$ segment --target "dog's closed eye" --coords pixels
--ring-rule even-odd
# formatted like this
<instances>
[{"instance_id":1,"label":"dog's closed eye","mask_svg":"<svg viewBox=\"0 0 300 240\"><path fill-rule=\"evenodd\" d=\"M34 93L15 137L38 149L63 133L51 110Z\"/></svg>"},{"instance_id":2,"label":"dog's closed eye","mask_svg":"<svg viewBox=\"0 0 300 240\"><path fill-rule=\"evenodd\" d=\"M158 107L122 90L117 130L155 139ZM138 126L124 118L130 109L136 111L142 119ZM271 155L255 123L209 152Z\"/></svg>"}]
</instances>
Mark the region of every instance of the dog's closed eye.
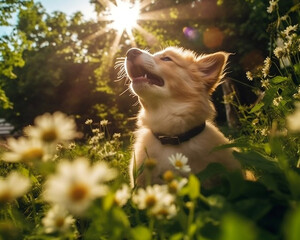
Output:
<instances>
[{"instance_id":1,"label":"dog's closed eye","mask_svg":"<svg viewBox=\"0 0 300 240\"><path fill-rule=\"evenodd\" d=\"M163 60L161 61L171 61L173 60L169 57L166 56L159 59Z\"/></svg>"}]
</instances>

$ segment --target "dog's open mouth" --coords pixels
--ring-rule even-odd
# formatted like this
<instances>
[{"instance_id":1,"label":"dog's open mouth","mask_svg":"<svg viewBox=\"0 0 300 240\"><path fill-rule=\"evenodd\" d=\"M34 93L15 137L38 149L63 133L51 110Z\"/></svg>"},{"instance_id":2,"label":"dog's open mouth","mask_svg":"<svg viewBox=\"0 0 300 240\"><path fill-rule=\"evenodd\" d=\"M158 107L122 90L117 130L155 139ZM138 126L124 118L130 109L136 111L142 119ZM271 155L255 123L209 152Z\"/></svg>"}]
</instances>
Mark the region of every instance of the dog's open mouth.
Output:
<instances>
[{"instance_id":1,"label":"dog's open mouth","mask_svg":"<svg viewBox=\"0 0 300 240\"><path fill-rule=\"evenodd\" d=\"M130 72L130 78L131 78L133 83L139 83L146 82L152 85L163 86L164 86L164 80L160 77L146 70L141 66L133 65Z\"/></svg>"}]
</instances>

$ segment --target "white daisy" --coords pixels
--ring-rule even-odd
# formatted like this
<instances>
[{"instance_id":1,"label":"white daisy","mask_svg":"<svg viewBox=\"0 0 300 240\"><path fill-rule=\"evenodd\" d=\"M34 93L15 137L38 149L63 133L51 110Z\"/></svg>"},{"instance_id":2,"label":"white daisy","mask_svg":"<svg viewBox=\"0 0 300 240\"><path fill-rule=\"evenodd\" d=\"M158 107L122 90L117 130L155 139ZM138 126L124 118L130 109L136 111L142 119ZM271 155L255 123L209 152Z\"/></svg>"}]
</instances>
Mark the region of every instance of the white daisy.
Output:
<instances>
[{"instance_id":1,"label":"white daisy","mask_svg":"<svg viewBox=\"0 0 300 240\"><path fill-rule=\"evenodd\" d=\"M175 179L171 181L168 185L168 189L170 193L176 194L187 184L188 180L185 178L181 178L183 179L177 180Z\"/></svg>"},{"instance_id":2,"label":"white daisy","mask_svg":"<svg viewBox=\"0 0 300 240\"><path fill-rule=\"evenodd\" d=\"M93 122L93 120L91 119L87 119L85 122L86 125L91 125Z\"/></svg>"},{"instance_id":3,"label":"white daisy","mask_svg":"<svg viewBox=\"0 0 300 240\"><path fill-rule=\"evenodd\" d=\"M60 232L64 232L68 230L75 221L75 220L65 209L58 205L56 205L50 209L42 220L42 223L44 227L45 232L47 233Z\"/></svg>"},{"instance_id":4,"label":"white daisy","mask_svg":"<svg viewBox=\"0 0 300 240\"><path fill-rule=\"evenodd\" d=\"M271 61L270 57L267 57L264 61L264 66L262 70L263 76L265 78L269 75L269 71L271 66Z\"/></svg>"},{"instance_id":5,"label":"white daisy","mask_svg":"<svg viewBox=\"0 0 300 240\"><path fill-rule=\"evenodd\" d=\"M163 185L155 185L153 186L147 186L146 189L141 188L137 190L137 192L133 195L132 200L134 204L136 204L138 209L153 209L163 202L168 202L170 203L174 201L174 196L169 193L168 194L167 186Z\"/></svg>"},{"instance_id":6,"label":"white daisy","mask_svg":"<svg viewBox=\"0 0 300 240\"><path fill-rule=\"evenodd\" d=\"M276 47L273 52L275 56L279 59L280 59L285 55L285 51L284 48L280 47Z\"/></svg>"},{"instance_id":7,"label":"white daisy","mask_svg":"<svg viewBox=\"0 0 300 240\"><path fill-rule=\"evenodd\" d=\"M108 120L101 120L100 123L101 126L104 127L108 125Z\"/></svg>"},{"instance_id":8,"label":"white daisy","mask_svg":"<svg viewBox=\"0 0 300 240\"><path fill-rule=\"evenodd\" d=\"M22 175L17 172L12 172L5 178L0 177L0 203L6 203L11 201L17 198L22 196L28 192L31 186L31 183L29 179Z\"/></svg>"},{"instance_id":9,"label":"white daisy","mask_svg":"<svg viewBox=\"0 0 300 240\"><path fill-rule=\"evenodd\" d=\"M114 133L113 136L114 139L119 139L121 137L121 133Z\"/></svg>"},{"instance_id":10,"label":"white daisy","mask_svg":"<svg viewBox=\"0 0 300 240\"><path fill-rule=\"evenodd\" d=\"M261 82L261 86L267 89L269 88L270 84L269 80L267 79L262 79Z\"/></svg>"},{"instance_id":11,"label":"white daisy","mask_svg":"<svg viewBox=\"0 0 300 240\"><path fill-rule=\"evenodd\" d=\"M169 160L174 167L179 170L183 172L190 172L191 170L190 166L187 164L188 160L188 158L182 154L180 153L176 153L176 155L171 155L169 158Z\"/></svg>"},{"instance_id":12,"label":"white daisy","mask_svg":"<svg viewBox=\"0 0 300 240\"><path fill-rule=\"evenodd\" d=\"M80 135L76 131L76 125L74 120L66 115L60 112L56 112L52 115L49 113L37 117L34 122L36 126L30 126L25 128L25 133L29 136L33 138L39 139L47 143L52 143L63 142L71 140Z\"/></svg>"},{"instance_id":13,"label":"white daisy","mask_svg":"<svg viewBox=\"0 0 300 240\"><path fill-rule=\"evenodd\" d=\"M268 13L272 13L276 8L278 5L278 1L280 0L272 0L270 1L269 2L269 6L267 7L267 11Z\"/></svg>"},{"instance_id":14,"label":"white daisy","mask_svg":"<svg viewBox=\"0 0 300 240\"><path fill-rule=\"evenodd\" d=\"M35 139L29 139L22 137L18 138L20 139L9 138L7 141L8 146L10 150L9 152L5 152L2 157L3 160L9 162L30 162L36 160L47 160L48 156L45 149L43 143Z\"/></svg>"},{"instance_id":15,"label":"white daisy","mask_svg":"<svg viewBox=\"0 0 300 240\"><path fill-rule=\"evenodd\" d=\"M247 79L250 81L254 80L253 79L253 76L251 72L249 71L247 71L246 74Z\"/></svg>"},{"instance_id":16,"label":"white daisy","mask_svg":"<svg viewBox=\"0 0 300 240\"><path fill-rule=\"evenodd\" d=\"M283 32L282 30L282 34L285 36L290 36L290 33L293 32L297 31L298 25L297 23L296 25L292 26L291 25L287 27L286 28Z\"/></svg>"},{"instance_id":17,"label":"white daisy","mask_svg":"<svg viewBox=\"0 0 300 240\"><path fill-rule=\"evenodd\" d=\"M166 201L167 202L162 202L155 207L150 210L150 214L154 215L156 218L161 219L168 219L172 218L177 215L177 210L175 204L174 204L170 202Z\"/></svg>"},{"instance_id":18,"label":"white daisy","mask_svg":"<svg viewBox=\"0 0 300 240\"><path fill-rule=\"evenodd\" d=\"M114 200L117 205L121 207L125 205L130 198L131 196L131 191L128 185L127 184L123 184L121 188L122 189L117 190L115 194Z\"/></svg>"},{"instance_id":19,"label":"white daisy","mask_svg":"<svg viewBox=\"0 0 300 240\"><path fill-rule=\"evenodd\" d=\"M294 132L300 132L300 102L296 103L296 109L293 114L287 116L287 123L288 129Z\"/></svg>"},{"instance_id":20,"label":"white daisy","mask_svg":"<svg viewBox=\"0 0 300 240\"><path fill-rule=\"evenodd\" d=\"M293 93L293 98L298 99L299 101L300 97L300 86L298 89L298 92L294 94Z\"/></svg>"},{"instance_id":21,"label":"white daisy","mask_svg":"<svg viewBox=\"0 0 300 240\"><path fill-rule=\"evenodd\" d=\"M283 98L281 97L283 96L280 96L273 99L273 105L275 106L279 106L279 105Z\"/></svg>"},{"instance_id":22,"label":"white daisy","mask_svg":"<svg viewBox=\"0 0 300 240\"><path fill-rule=\"evenodd\" d=\"M45 184L44 195L44 199L49 202L55 204L59 204L75 215L81 215L90 205L94 199L106 195L109 189L105 182L109 181L115 178L117 174L116 170L109 168L105 162L99 162L91 166L88 160L84 158L78 158L72 162L62 161L58 166L57 173L49 178Z\"/></svg>"}]
</instances>

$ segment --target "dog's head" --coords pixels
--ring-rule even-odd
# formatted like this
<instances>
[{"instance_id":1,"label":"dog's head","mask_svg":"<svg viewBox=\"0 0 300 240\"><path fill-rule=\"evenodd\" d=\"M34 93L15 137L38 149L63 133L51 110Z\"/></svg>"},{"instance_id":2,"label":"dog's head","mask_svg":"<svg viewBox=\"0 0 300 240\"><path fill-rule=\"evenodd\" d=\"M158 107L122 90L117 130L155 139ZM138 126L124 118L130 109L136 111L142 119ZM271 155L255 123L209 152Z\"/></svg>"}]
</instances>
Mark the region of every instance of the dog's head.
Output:
<instances>
[{"instance_id":1,"label":"dog's head","mask_svg":"<svg viewBox=\"0 0 300 240\"><path fill-rule=\"evenodd\" d=\"M154 102L166 98L189 99L194 97L199 98L199 94L203 95L204 94L209 96L212 93L222 77L228 56L228 54L223 52L219 52L212 54L200 56L197 56L191 51L173 47L169 47L162 51L154 54L153 55L143 50L135 48L130 49L127 53L125 63L126 72L131 81L131 88L134 92L141 100L146 102L150 101Z\"/></svg>"},{"instance_id":2,"label":"dog's head","mask_svg":"<svg viewBox=\"0 0 300 240\"><path fill-rule=\"evenodd\" d=\"M198 56L191 51L180 48L173 47L169 47L164 50L152 55L146 51L135 48L130 49L127 53L125 61L126 72L131 82L131 89L138 97L143 106L155 108L170 105L169 102L178 109L181 105L181 109L187 108L191 111L201 113L203 119L208 119L214 117L214 108L211 103L210 96L223 76L223 72L228 58L228 54L223 52L218 52L213 54ZM186 112L187 110L181 111Z\"/></svg>"}]
</instances>

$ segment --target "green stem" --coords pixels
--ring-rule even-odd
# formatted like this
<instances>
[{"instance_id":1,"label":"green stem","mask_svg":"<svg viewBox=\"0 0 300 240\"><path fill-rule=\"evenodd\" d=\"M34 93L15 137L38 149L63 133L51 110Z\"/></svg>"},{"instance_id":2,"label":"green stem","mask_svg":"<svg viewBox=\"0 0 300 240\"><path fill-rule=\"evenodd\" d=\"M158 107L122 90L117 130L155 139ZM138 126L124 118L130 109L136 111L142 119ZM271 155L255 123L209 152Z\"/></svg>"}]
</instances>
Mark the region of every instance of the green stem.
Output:
<instances>
[{"instance_id":1,"label":"green stem","mask_svg":"<svg viewBox=\"0 0 300 240\"><path fill-rule=\"evenodd\" d=\"M248 87L253 89L257 89L257 88L250 85L242 82L236 79L232 78L229 79L240 84Z\"/></svg>"},{"instance_id":2,"label":"green stem","mask_svg":"<svg viewBox=\"0 0 300 240\"><path fill-rule=\"evenodd\" d=\"M186 235L190 237L192 236L189 236L189 231L190 227L192 224L194 219L195 207L195 200L193 200L191 205L189 209L188 222L187 220Z\"/></svg>"},{"instance_id":3,"label":"green stem","mask_svg":"<svg viewBox=\"0 0 300 240\"><path fill-rule=\"evenodd\" d=\"M32 212L34 220L35 226L37 226L38 222L36 208L35 199L33 195L34 194L30 194L32 206Z\"/></svg>"},{"instance_id":4,"label":"green stem","mask_svg":"<svg viewBox=\"0 0 300 240\"><path fill-rule=\"evenodd\" d=\"M151 235L151 240L153 238L154 224L154 218L152 215L150 218L148 229L149 228Z\"/></svg>"},{"instance_id":5,"label":"green stem","mask_svg":"<svg viewBox=\"0 0 300 240\"><path fill-rule=\"evenodd\" d=\"M284 76L280 69L276 63L274 63L274 64L278 71L281 76ZM281 60L282 61L280 58L279 60L279 64Z\"/></svg>"}]
</instances>

